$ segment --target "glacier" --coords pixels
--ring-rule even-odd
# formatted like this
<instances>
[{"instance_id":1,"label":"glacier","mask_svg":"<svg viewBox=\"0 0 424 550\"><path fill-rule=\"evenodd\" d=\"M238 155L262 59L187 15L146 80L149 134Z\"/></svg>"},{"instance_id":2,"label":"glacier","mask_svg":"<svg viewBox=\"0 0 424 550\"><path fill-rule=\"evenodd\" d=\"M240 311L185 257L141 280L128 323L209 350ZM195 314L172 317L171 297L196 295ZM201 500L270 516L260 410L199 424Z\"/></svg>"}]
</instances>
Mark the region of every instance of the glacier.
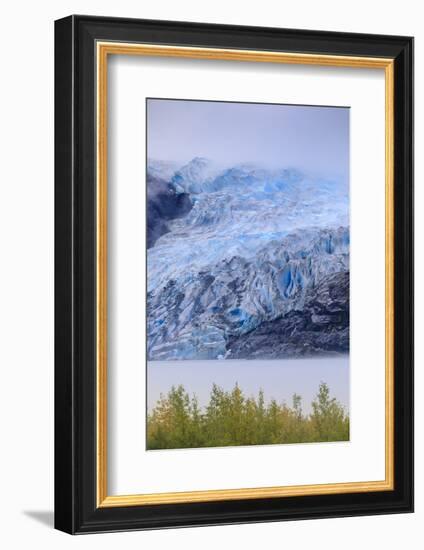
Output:
<instances>
[{"instance_id":1,"label":"glacier","mask_svg":"<svg viewBox=\"0 0 424 550\"><path fill-rule=\"evenodd\" d=\"M152 235L147 254L147 347L149 360L256 358L276 358L347 352L349 343L349 201L347 183L306 174L294 168L271 170L248 164L220 168L206 158L198 157L180 167L161 161L149 161L147 171L147 201L154 205L154 215L148 210L148 228Z\"/></svg>"}]
</instances>

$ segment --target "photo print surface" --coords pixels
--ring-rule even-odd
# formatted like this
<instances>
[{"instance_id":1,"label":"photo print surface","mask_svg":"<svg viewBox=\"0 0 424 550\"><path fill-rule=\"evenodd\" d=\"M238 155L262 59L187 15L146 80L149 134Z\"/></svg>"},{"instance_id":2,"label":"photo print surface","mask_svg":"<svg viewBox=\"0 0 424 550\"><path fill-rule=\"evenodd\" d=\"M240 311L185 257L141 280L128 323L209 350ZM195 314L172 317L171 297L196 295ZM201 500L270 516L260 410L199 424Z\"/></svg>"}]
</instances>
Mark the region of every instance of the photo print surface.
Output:
<instances>
[{"instance_id":1,"label":"photo print surface","mask_svg":"<svg viewBox=\"0 0 424 550\"><path fill-rule=\"evenodd\" d=\"M147 229L147 450L345 441L349 441L349 108L147 98L147 121Z\"/></svg>"}]
</instances>

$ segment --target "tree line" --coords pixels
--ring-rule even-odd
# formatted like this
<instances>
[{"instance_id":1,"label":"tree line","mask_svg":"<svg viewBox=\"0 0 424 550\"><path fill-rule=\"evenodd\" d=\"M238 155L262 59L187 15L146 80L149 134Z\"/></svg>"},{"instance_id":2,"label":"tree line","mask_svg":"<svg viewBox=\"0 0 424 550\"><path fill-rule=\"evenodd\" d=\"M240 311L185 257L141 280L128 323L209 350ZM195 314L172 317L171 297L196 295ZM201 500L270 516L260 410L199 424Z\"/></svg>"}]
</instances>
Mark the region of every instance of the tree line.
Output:
<instances>
[{"instance_id":1,"label":"tree line","mask_svg":"<svg viewBox=\"0 0 424 550\"><path fill-rule=\"evenodd\" d=\"M246 397L237 383L231 391L225 391L214 383L206 407L201 408L195 395L190 396L183 385L173 386L167 395L162 395L151 412L147 416L147 450L166 449L297 443L349 440L349 417L344 408L330 393L328 385L322 382L311 405L311 413L303 414L301 395L293 394L291 407L284 402L278 403L274 398L266 404L263 391L259 391L257 397Z\"/></svg>"}]
</instances>

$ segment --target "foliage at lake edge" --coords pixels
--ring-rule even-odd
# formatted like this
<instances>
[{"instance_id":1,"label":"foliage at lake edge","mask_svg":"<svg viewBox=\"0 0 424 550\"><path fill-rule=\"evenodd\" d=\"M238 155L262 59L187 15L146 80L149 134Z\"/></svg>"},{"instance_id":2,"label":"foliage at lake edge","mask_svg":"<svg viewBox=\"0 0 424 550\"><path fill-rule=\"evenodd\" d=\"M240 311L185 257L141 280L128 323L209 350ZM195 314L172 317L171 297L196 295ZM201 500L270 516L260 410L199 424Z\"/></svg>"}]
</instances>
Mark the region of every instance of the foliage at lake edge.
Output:
<instances>
[{"instance_id":1,"label":"foliage at lake edge","mask_svg":"<svg viewBox=\"0 0 424 550\"><path fill-rule=\"evenodd\" d=\"M257 398L245 396L237 383L231 391L226 391L214 384L206 407L200 408L196 396L190 396L183 386L172 387L166 396L161 395L153 410L147 416L147 450L253 445L317 442L349 440L349 418L344 408L335 398L331 397L327 383L321 383L316 396L312 403L310 415L302 412L302 397L294 393L291 407L284 402L280 404L275 400L265 403L263 391L259 391Z\"/></svg>"}]
</instances>

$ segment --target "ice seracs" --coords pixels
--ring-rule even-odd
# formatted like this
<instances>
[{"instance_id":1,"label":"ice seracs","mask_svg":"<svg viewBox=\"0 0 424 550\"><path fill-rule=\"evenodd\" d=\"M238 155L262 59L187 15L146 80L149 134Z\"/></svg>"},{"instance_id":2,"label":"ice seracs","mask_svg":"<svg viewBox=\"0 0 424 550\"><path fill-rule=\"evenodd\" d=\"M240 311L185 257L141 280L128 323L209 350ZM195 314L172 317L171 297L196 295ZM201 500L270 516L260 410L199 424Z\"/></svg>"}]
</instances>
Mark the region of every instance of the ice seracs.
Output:
<instances>
[{"instance_id":1,"label":"ice seracs","mask_svg":"<svg viewBox=\"0 0 424 550\"><path fill-rule=\"evenodd\" d=\"M347 187L339 182L312 178L294 169L271 171L246 165L233 167L218 171L207 159L199 157L174 172L167 184L171 194L185 194L192 205L183 215L167 220L167 232L160 234L148 252L148 353L150 359L184 359L230 357L233 352L230 345L238 339L237 352L242 358L242 336L258 331L260 326L282 318L290 312L304 310L306 297L327 278L337 273L349 273L349 228Z\"/></svg>"}]
</instances>

